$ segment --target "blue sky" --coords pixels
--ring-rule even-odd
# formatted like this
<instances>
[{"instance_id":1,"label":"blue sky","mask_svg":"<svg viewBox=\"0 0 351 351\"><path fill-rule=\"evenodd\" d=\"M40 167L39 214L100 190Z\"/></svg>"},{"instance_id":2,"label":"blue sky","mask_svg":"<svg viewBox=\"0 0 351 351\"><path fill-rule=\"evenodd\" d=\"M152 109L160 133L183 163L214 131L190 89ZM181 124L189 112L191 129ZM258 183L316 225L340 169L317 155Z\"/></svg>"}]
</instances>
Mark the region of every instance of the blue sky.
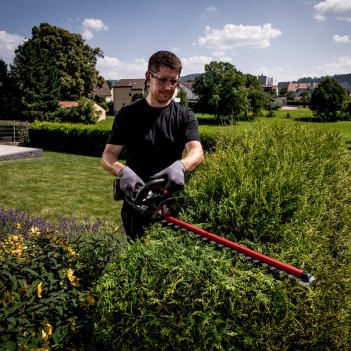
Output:
<instances>
[{"instance_id":1,"label":"blue sky","mask_svg":"<svg viewBox=\"0 0 351 351\"><path fill-rule=\"evenodd\" d=\"M149 56L157 50L169 50L174 52L181 58L183 65L182 75L204 72L205 64L215 60L229 62L242 72L257 75L263 74L274 78L278 81L292 81L305 76L318 77L328 75L351 73L351 0L175 0L133 0L59 0L2 0L0 12L0 58L9 64L13 61L15 47L23 43L24 38L32 38L32 28L44 22L82 35L90 47L98 47L104 52L104 58L98 61L97 68L104 79L143 78Z\"/></svg>"}]
</instances>

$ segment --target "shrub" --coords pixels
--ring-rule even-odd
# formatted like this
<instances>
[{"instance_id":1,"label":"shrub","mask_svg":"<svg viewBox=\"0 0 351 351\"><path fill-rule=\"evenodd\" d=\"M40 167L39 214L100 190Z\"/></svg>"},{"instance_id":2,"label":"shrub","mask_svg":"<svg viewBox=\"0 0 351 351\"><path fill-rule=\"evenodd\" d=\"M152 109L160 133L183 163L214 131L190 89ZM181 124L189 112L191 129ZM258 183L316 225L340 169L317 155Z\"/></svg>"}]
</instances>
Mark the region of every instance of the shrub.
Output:
<instances>
[{"instance_id":1,"label":"shrub","mask_svg":"<svg viewBox=\"0 0 351 351\"><path fill-rule=\"evenodd\" d=\"M96 334L103 350L143 350L147 349L168 350L349 350L351 342L351 285L349 279L351 272L351 195L349 191L351 180L350 157L338 133L315 130L307 126L285 125L259 125L238 135L228 126L228 135L220 138L213 153L206 156L204 163L190 179L184 191L187 208L179 215L182 219L305 270L316 277L316 281L306 288L283 278L275 279L270 271L254 267L224 251L217 251L213 247L194 240L186 234L155 225L144 239L136 242L112 264L108 265L99 283Z\"/></svg>"},{"instance_id":2,"label":"shrub","mask_svg":"<svg viewBox=\"0 0 351 351\"><path fill-rule=\"evenodd\" d=\"M67 350L70 344L80 345L90 340L93 321L91 315L94 308L96 281L100 276L107 262L115 259L122 247L117 239L107 236L100 223L91 225L78 225L73 222L61 220L60 225L61 233L53 230L51 225L40 219L30 218L28 213L2 210L0 218L0 233L2 239L0 243L0 350L7 350L52 349L59 350ZM25 229L27 223L32 226Z\"/></svg>"},{"instance_id":3,"label":"shrub","mask_svg":"<svg viewBox=\"0 0 351 351\"><path fill-rule=\"evenodd\" d=\"M70 153L74 154L100 157L104 149L110 132L110 128L99 127L99 125L91 125L79 124L61 123L38 122L30 124L29 133L30 145L52 151Z\"/></svg>"},{"instance_id":4,"label":"shrub","mask_svg":"<svg viewBox=\"0 0 351 351\"><path fill-rule=\"evenodd\" d=\"M263 350L262 339L274 331L278 334L281 328L279 322L285 319L290 321L294 308L283 288L284 284L258 268L248 270L246 265L234 259L225 251L217 251L211 246L171 230L157 227L144 242L139 241L130 246L128 251L107 268L99 285L99 299L96 332L101 350L241 350ZM265 322L258 322L260 317Z\"/></svg>"}]
</instances>

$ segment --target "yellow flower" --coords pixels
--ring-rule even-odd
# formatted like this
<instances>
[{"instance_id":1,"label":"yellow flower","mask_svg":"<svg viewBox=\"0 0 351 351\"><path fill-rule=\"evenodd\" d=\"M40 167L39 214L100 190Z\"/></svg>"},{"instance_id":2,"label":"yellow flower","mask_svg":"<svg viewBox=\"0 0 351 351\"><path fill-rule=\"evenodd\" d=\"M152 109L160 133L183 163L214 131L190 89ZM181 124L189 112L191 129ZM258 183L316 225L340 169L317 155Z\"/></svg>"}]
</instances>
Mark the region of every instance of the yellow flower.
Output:
<instances>
[{"instance_id":1,"label":"yellow flower","mask_svg":"<svg viewBox=\"0 0 351 351\"><path fill-rule=\"evenodd\" d=\"M70 282L72 286L77 286L75 287L79 286L79 279L77 279L77 277L73 275L74 271L70 268L69 268L66 275Z\"/></svg>"},{"instance_id":2,"label":"yellow flower","mask_svg":"<svg viewBox=\"0 0 351 351\"><path fill-rule=\"evenodd\" d=\"M49 336L53 335L52 334L52 326L48 323L44 323L44 328L48 335Z\"/></svg>"},{"instance_id":3,"label":"yellow flower","mask_svg":"<svg viewBox=\"0 0 351 351\"><path fill-rule=\"evenodd\" d=\"M21 228L21 224L20 223L16 223L16 230L20 230Z\"/></svg>"},{"instance_id":4,"label":"yellow flower","mask_svg":"<svg viewBox=\"0 0 351 351\"><path fill-rule=\"evenodd\" d=\"M52 234L54 231L52 229L46 228L45 231L46 234Z\"/></svg>"},{"instance_id":5,"label":"yellow flower","mask_svg":"<svg viewBox=\"0 0 351 351\"><path fill-rule=\"evenodd\" d=\"M38 298L42 298L42 294L41 296L42 290L42 285L41 281L38 285L37 290L37 294Z\"/></svg>"},{"instance_id":6,"label":"yellow flower","mask_svg":"<svg viewBox=\"0 0 351 351\"><path fill-rule=\"evenodd\" d=\"M73 255L77 254L75 252L71 247L72 246L68 246L67 248L68 252L72 255Z\"/></svg>"},{"instance_id":7,"label":"yellow flower","mask_svg":"<svg viewBox=\"0 0 351 351\"><path fill-rule=\"evenodd\" d=\"M23 248L17 248L19 249L12 250L12 254L16 256L21 256L23 250L21 249Z\"/></svg>"},{"instance_id":8,"label":"yellow flower","mask_svg":"<svg viewBox=\"0 0 351 351\"><path fill-rule=\"evenodd\" d=\"M18 237L17 235L12 235L11 236L10 235L8 239L9 243L10 241L17 242L19 238Z\"/></svg>"},{"instance_id":9,"label":"yellow flower","mask_svg":"<svg viewBox=\"0 0 351 351\"><path fill-rule=\"evenodd\" d=\"M33 227L29 230L28 234L31 235L40 235L40 233L41 233L37 227Z\"/></svg>"},{"instance_id":10,"label":"yellow flower","mask_svg":"<svg viewBox=\"0 0 351 351\"><path fill-rule=\"evenodd\" d=\"M48 337L47 333L43 330L41 332L41 337L43 341L45 341L49 338Z\"/></svg>"},{"instance_id":11,"label":"yellow flower","mask_svg":"<svg viewBox=\"0 0 351 351\"><path fill-rule=\"evenodd\" d=\"M71 282L71 285L75 287L78 287L79 285L79 279L76 280Z\"/></svg>"},{"instance_id":12,"label":"yellow flower","mask_svg":"<svg viewBox=\"0 0 351 351\"><path fill-rule=\"evenodd\" d=\"M74 271L70 268L69 268L66 275L69 280L72 281L76 278L75 277L73 274Z\"/></svg>"},{"instance_id":13,"label":"yellow flower","mask_svg":"<svg viewBox=\"0 0 351 351\"><path fill-rule=\"evenodd\" d=\"M32 349L29 351L49 351L49 348L40 348L38 349Z\"/></svg>"}]
</instances>

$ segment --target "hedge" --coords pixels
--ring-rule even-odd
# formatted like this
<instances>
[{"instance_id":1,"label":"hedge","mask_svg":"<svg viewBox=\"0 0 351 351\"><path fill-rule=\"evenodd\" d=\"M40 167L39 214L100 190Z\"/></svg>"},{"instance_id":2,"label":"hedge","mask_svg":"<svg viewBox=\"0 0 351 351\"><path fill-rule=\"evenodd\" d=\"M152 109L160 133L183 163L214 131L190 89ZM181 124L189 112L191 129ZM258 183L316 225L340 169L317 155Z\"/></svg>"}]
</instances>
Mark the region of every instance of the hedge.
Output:
<instances>
[{"instance_id":1,"label":"hedge","mask_svg":"<svg viewBox=\"0 0 351 351\"><path fill-rule=\"evenodd\" d=\"M297 350L302 351L351 350L351 160L340 134L313 129L308 126L290 125L259 125L239 135L233 130L219 140L213 153L207 156L204 162L188 181L183 193L186 205L178 217L186 221L252 248L311 273L317 280L306 287L261 267L253 266L242 259L203 243L191 235L156 224L145 237L131 244L129 249L108 266L99 283L95 338L101 350L248 350Z\"/></svg>"},{"instance_id":2,"label":"hedge","mask_svg":"<svg viewBox=\"0 0 351 351\"><path fill-rule=\"evenodd\" d=\"M97 124L93 125L62 123L40 122L36 122L29 125L29 146L57 152L61 152L89 156L100 157L103 151L111 129L109 126L101 125ZM203 149L208 150L214 147L216 135L209 134L201 135ZM125 156L122 153L122 158Z\"/></svg>"},{"instance_id":3,"label":"hedge","mask_svg":"<svg viewBox=\"0 0 351 351\"><path fill-rule=\"evenodd\" d=\"M110 132L110 130L99 126L98 124L93 125L62 123L40 122L37 122L30 124L29 131L30 146L52 151L76 154L90 156L101 156L103 150Z\"/></svg>"}]
</instances>

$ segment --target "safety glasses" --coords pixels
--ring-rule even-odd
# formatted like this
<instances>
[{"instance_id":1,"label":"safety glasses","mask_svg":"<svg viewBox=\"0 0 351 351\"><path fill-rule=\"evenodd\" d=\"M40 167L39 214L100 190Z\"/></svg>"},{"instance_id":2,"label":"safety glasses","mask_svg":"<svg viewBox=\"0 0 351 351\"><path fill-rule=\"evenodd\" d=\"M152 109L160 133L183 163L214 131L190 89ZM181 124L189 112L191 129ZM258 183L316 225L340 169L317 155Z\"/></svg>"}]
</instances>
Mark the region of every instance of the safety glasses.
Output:
<instances>
[{"instance_id":1,"label":"safety glasses","mask_svg":"<svg viewBox=\"0 0 351 351\"><path fill-rule=\"evenodd\" d=\"M179 79L171 79L161 75L151 70L149 70L149 72L152 78L157 79L157 80L160 84L164 84L168 82L166 81L169 81L170 85L174 87L178 85Z\"/></svg>"}]
</instances>

